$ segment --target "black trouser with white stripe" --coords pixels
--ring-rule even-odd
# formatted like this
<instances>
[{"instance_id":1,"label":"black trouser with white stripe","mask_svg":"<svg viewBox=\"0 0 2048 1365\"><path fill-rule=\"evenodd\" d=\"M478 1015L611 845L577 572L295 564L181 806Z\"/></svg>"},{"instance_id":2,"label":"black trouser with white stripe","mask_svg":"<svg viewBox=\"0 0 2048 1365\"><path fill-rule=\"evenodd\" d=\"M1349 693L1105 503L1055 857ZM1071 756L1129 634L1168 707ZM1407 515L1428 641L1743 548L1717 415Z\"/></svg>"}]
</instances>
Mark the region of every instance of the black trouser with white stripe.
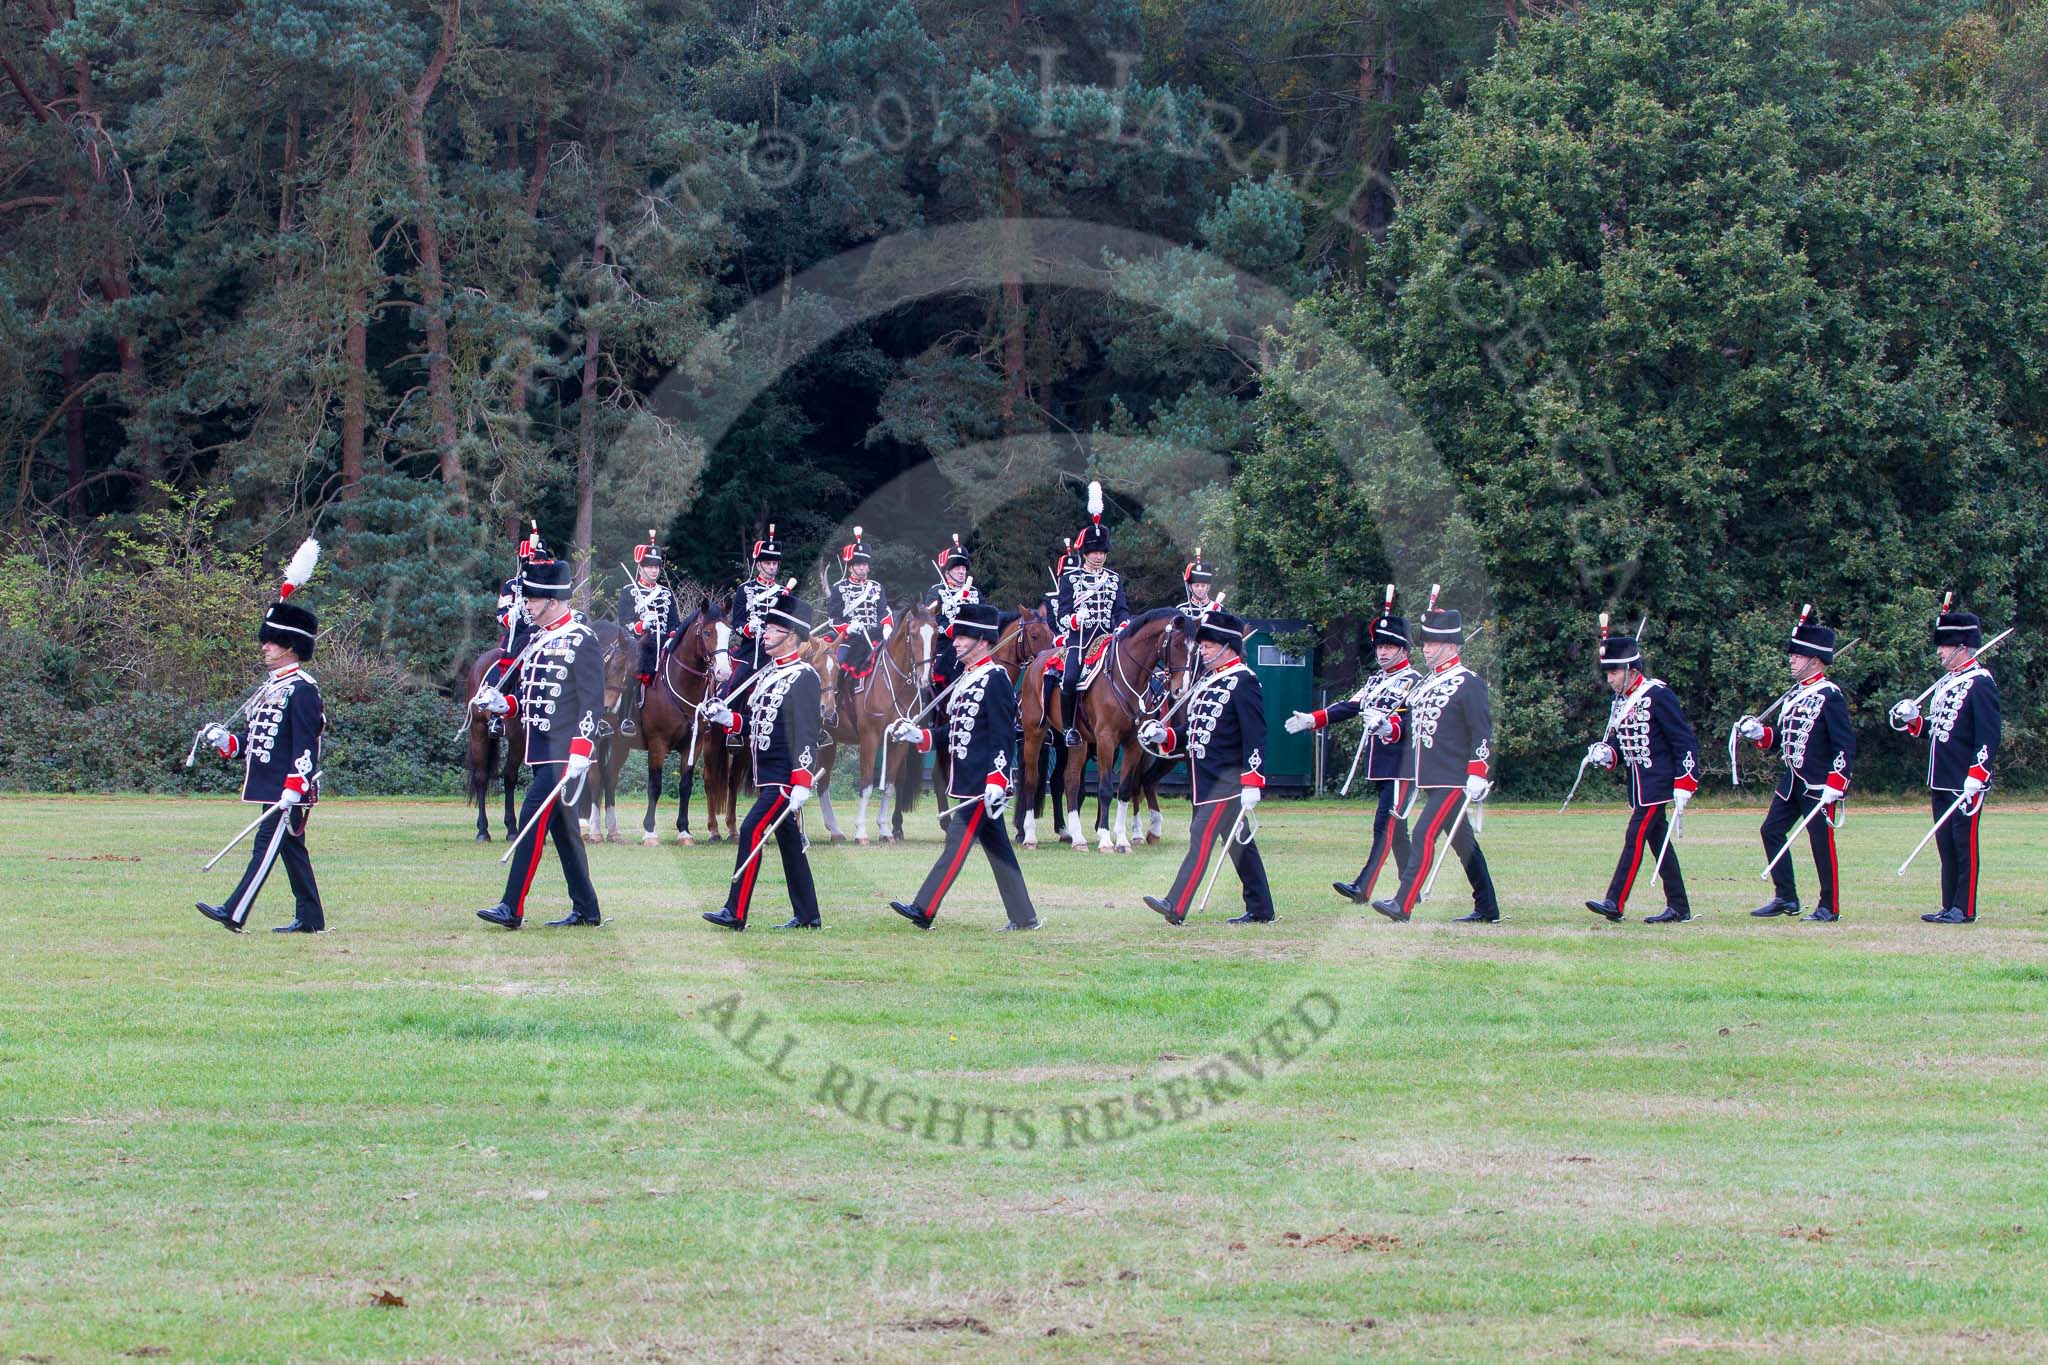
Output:
<instances>
[{"instance_id":1,"label":"black trouser with white stripe","mask_svg":"<svg viewBox=\"0 0 2048 1365\"><path fill-rule=\"evenodd\" d=\"M1670 805L1662 803L1632 809L1627 826L1621 854L1606 896L1618 909L1625 911L1630 893L1638 877L1656 874L1659 851L1665 849L1661 872L1666 905L1689 914L1689 901L1680 870L1676 842L1667 845Z\"/></svg>"},{"instance_id":2,"label":"black trouser with white stripe","mask_svg":"<svg viewBox=\"0 0 2048 1365\"><path fill-rule=\"evenodd\" d=\"M1935 841L1941 862L1942 908L1959 908L1967 919L1975 919L1979 870L1978 847L1978 825L1983 809L1981 792L1974 811L1956 810L1935 834ZM1931 792L1933 816L1939 819L1955 801L1959 793L1935 790Z\"/></svg>"},{"instance_id":3,"label":"black trouser with white stripe","mask_svg":"<svg viewBox=\"0 0 2048 1365\"><path fill-rule=\"evenodd\" d=\"M971 847L978 842L986 854L1010 923L1022 925L1034 922L1037 917L1004 821L998 817L989 817L981 798L967 798L945 817L947 836L944 850L920 888L915 904L928 917L935 916L943 899L955 881Z\"/></svg>"},{"instance_id":4,"label":"black trouser with white stripe","mask_svg":"<svg viewBox=\"0 0 2048 1365\"><path fill-rule=\"evenodd\" d=\"M775 838L795 919L812 926L821 922L814 882L798 821L792 816L775 828ZM788 811L789 802L785 787L772 785L761 790L741 823L737 837L736 872L760 845L768 827ZM724 908L744 923L767 851L762 849L729 886Z\"/></svg>"},{"instance_id":5,"label":"black trouser with white stripe","mask_svg":"<svg viewBox=\"0 0 2048 1365\"><path fill-rule=\"evenodd\" d=\"M1194 807L1188 850L1165 901L1177 919L1184 917L1194 905L1221 842L1240 879L1245 911L1255 919L1273 919L1274 906L1263 862L1254 839L1241 843L1232 837L1242 808L1236 797L1226 797Z\"/></svg>"},{"instance_id":6,"label":"black trouser with white stripe","mask_svg":"<svg viewBox=\"0 0 2048 1365\"><path fill-rule=\"evenodd\" d=\"M295 902L295 919L310 928L324 928L324 914L305 838L310 810L302 806L289 810L274 810L258 825L249 863L227 905L236 926L245 925L255 900L276 861L283 861ZM279 839L279 821L287 822Z\"/></svg>"},{"instance_id":7,"label":"black trouser with white stripe","mask_svg":"<svg viewBox=\"0 0 2048 1365\"><path fill-rule=\"evenodd\" d=\"M1826 812L1814 816L1806 826L1820 886L1817 908L1829 908L1840 914L1842 909L1839 898L1839 868L1833 827ZM1775 857L1784 846L1791 831L1818 803L1818 797L1802 791L1789 798L1774 791L1772 803L1760 831L1766 857ZM1781 900L1796 901L1798 897L1792 854L1788 854L1773 865L1772 872L1775 894Z\"/></svg>"},{"instance_id":8,"label":"black trouser with white stripe","mask_svg":"<svg viewBox=\"0 0 2048 1365\"><path fill-rule=\"evenodd\" d=\"M1390 854L1397 878L1408 860L1410 849L1409 829L1401 807L1414 788L1401 778L1373 782L1377 789L1378 801L1373 823L1373 835L1368 857L1355 883L1361 898L1370 899L1373 887Z\"/></svg>"},{"instance_id":9,"label":"black trouser with white stripe","mask_svg":"<svg viewBox=\"0 0 2048 1365\"><path fill-rule=\"evenodd\" d=\"M1467 799L1461 786L1425 789L1425 802L1417 821L1417 832L1403 867L1401 884L1396 899L1401 911L1412 913L1435 861L1437 838L1454 824L1458 827L1450 842L1464 868L1473 893L1475 910L1483 915L1498 915L1497 899L1487 863L1472 830L1469 813L1462 822L1458 818Z\"/></svg>"},{"instance_id":10,"label":"black trouser with white stripe","mask_svg":"<svg viewBox=\"0 0 2048 1365\"><path fill-rule=\"evenodd\" d=\"M589 875L587 855L573 814L563 812L561 800L556 800L518 842L509 861L508 877L503 902L517 918L523 919L525 902L540 860L545 841L551 836L561 862L572 908L580 916L597 919L600 915L598 900ZM520 812L520 826L524 826L545 801L554 795L562 764L534 768Z\"/></svg>"}]
</instances>

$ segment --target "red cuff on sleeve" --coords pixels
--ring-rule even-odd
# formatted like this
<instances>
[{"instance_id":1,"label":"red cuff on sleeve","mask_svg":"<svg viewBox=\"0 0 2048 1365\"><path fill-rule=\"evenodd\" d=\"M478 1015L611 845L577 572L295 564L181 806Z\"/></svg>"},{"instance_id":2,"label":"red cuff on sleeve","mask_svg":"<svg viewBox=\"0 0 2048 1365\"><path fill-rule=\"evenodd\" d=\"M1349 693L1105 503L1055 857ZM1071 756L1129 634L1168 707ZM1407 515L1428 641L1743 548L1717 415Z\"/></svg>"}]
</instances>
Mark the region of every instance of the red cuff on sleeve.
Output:
<instances>
[{"instance_id":1,"label":"red cuff on sleeve","mask_svg":"<svg viewBox=\"0 0 2048 1365\"><path fill-rule=\"evenodd\" d=\"M1167 727L1162 750L1170 752L1177 747L1178 736L1174 729Z\"/></svg>"},{"instance_id":2,"label":"red cuff on sleeve","mask_svg":"<svg viewBox=\"0 0 2048 1365\"><path fill-rule=\"evenodd\" d=\"M1773 747L1775 739L1775 729L1767 725L1764 729L1764 735L1753 743L1758 750L1767 750Z\"/></svg>"},{"instance_id":3,"label":"red cuff on sleeve","mask_svg":"<svg viewBox=\"0 0 2048 1365\"><path fill-rule=\"evenodd\" d=\"M1972 765L1968 772L1969 776L1981 782L1988 784L1991 774L1982 764Z\"/></svg>"},{"instance_id":4,"label":"red cuff on sleeve","mask_svg":"<svg viewBox=\"0 0 2048 1365\"><path fill-rule=\"evenodd\" d=\"M570 750L571 755L587 757L594 753L594 744L587 738L579 737L571 741Z\"/></svg>"},{"instance_id":5,"label":"red cuff on sleeve","mask_svg":"<svg viewBox=\"0 0 2048 1365\"><path fill-rule=\"evenodd\" d=\"M1474 759L1468 762L1468 776L1474 776L1484 778L1488 776L1489 771L1488 764L1483 761Z\"/></svg>"},{"instance_id":6,"label":"red cuff on sleeve","mask_svg":"<svg viewBox=\"0 0 2048 1365\"><path fill-rule=\"evenodd\" d=\"M1320 730L1326 728L1329 723L1327 709L1317 709L1312 714L1315 729Z\"/></svg>"},{"instance_id":7,"label":"red cuff on sleeve","mask_svg":"<svg viewBox=\"0 0 2048 1365\"><path fill-rule=\"evenodd\" d=\"M1400 714L1397 712L1388 714L1387 719L1392 728L1392 733L1389 737L1387 742L1396 743L1400 741L1402 732Z\"/></svg>"},{"instance_id":8,"label":"red cuff on sleeve","mask_svg":"<svg viewBox=\"0 0 2048 1365\"><path fill-rule=\"evenodd\" d=\"M504 719L509 721L516 714L518 706L518 699L514 694L504 693L504 698L507 703L508 708L504 715Z\"/></svg>"},{"instance_id":9,"label":"red cuff on sleeve","mask_svg":"<svg viewBox=\"0 0 2048 1365\"><path fill-rule=\"evenodd\" d=\"M294 774L286 779L283 785L286 790L294 791L303 795L307 790L305 781L300 775Z\"/></svg>"},{"instance_id":10,"label":"red cuff on sleeve","mask_svg":"<svg viewBox=\"0 0 2048 1365\"><path fill-rule=\"evenodd\" d=\"M231 734L228 738L227 746L223 748L217 748L217 752L225 759L232 759L239 753L240 747L239 738Z\"/></svg>"},{"instance_id":11,"label":"red cuff on sleeve","mask_svg":"<svg viewBox=\"0 0 2048 1365\"><path fill-rule=\"evenodd\" d=\"M1246 771L1240 777L1240 785L1245 787L1262 788L1267 784L1262 774L1256 771Z\"/></svg>"},{"instance_id":12,"label":"red cuff on sleeve","mask_svg":"<svg viewBox=\"0 0 2048 1365\"><path fill-rule=\"evenodd\" d=\"M1908 725L1907 732L1911 737L1918 738L1921 734L1924 727L1924 717L1916 716Z\"/></svg>"},{"instance_id":13,"label":"red cuff on sleeve","mask_svg":"<svg viewBox=\"0 0 2048 1365\"><path fill-rule=\"evenodd\" d=\"M1009 786L1008 778L1004 773L997 771L990 771L985 780L985 786L995 786L1007 790Z\"/></svg>"},{"instance_id":14,"label":"red cuff on sleeve","mask_svg":"<svg viewBox=\"0 0 2048 1365\"><path fill-rule=\"evenodd\" d=\"M842 640L846 638L850 628L850 622L845 623L838 623L833 626L835 637Z\"/></svg>"},{"instance_id":15,"label":"red cuff on sleeve","mask_svg":"<svg viewBox=\"0 0 2048 1365\"><path fill-rule=\"evenodd\" d=\"M793 788L811 789L813 781L813 775L809 770L802 768L797 768L792 771L789 784Z\"/></svg>"},{"instance_id":16,"label":"red cuff on sleeve","mask_svg":"<svg viewBox=\"0 0 2048 1365\"><path fill-rule=\"evenodd\" d=\"M919 732L919 738L916 745L917 751L922 754L929 751L931 744L931 733L929 729L921 728Z\"/></svg>"},{"instance_id":17,"label":"red cuff on sleeve","mask_svg":"<svg viewBox=\"0 0 2048 1365\"><path fill-rule=\"evenodd\" d=\"M1674 789L1692 793L1698 790L1698 781L1690 774L1681 776L1674 780Z\"/></svg>"},{"instance_id":18,"label":"red cuff on sleeve","mask_svg":"<svg viewBox=\"0 0 2048 1365\"><path fill-rule=\"evenodd\" d=\"M1848 780L1844 775L1838 772L1831 772L1826 779L1827 786L1839 792L1846 792L1848 785Z\"/></svg>"}]
</instances>

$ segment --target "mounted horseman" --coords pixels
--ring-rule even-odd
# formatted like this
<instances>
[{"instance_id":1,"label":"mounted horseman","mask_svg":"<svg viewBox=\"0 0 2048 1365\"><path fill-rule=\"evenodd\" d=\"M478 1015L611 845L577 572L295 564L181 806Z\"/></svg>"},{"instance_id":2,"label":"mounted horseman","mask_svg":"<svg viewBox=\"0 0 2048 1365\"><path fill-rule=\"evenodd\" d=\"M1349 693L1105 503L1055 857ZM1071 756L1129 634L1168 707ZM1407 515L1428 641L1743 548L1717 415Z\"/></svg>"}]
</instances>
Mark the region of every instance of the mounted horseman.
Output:
<instances>
[{"instance_id":1,"label":"mounted horseman","mask_svg":"<svg viewBox=\"0 0 2048 1365\"><path fill-rule=\"evenodd\" d=\"M659 668L660 659L673 647L682 619L674 592L660 580L664 561L656 542L657 532L650 527L646 544L634 546L635 577L619 589L614 619L639 642L636 675L640 690L633 703L625 708L618 730L628 737L635 733L635 719Z\"/></svg>"},{"instance_id":2,"label":"mounted horseman","mask_svg":"<svg viewBox=\"0 0 2048 1365\"><path fill-rule=\"evenodd\" d=\"M1054 610L1054 628L1066 635L1061 680L1061 715L1064 723L1063 742L1070 750L1082 743L1074 712L1084 669L1093 650L1129 619L1123 575L1107 567L1111 543L1101 520L1104 504L1101 483L1092 481L1087 491L1090 521L1075 538L1071 549L1076 561L1059 574L1059 591Z\"/></svg>"},{"instance_id":3,"label":"mounted horseman","mask_svg":"<svg viewBox=\"0 0 2048 1365\"><path fill-rule=\"evenodd\" d=\"M729 614L733 629L731 641L720 646L716 663L721 698L733 699L766 657L762 640L762 628L769 612L785 591L778 577L783 554L774 523L769 523L766 536L752 543L750 574L736 585ZM740 747L737 737L728 735L728 747Z\"/></svg>"},{"instance_id":4,"label":"mounted horseman","mask_svg":"<svg viewBox=\"0 0 2048 1365\"><path fill-rule=\"evenodd\" d=\"M861 683L872 669L876 650L889 638L895 620L883 584L872 576L872 558L864 539L863 527L854 526L852 541L841 549L842 577L831 586L825 605L830 628L839 641L837 654L841 689L841 714L850 714Z\"/></svg>"}]
</instances>

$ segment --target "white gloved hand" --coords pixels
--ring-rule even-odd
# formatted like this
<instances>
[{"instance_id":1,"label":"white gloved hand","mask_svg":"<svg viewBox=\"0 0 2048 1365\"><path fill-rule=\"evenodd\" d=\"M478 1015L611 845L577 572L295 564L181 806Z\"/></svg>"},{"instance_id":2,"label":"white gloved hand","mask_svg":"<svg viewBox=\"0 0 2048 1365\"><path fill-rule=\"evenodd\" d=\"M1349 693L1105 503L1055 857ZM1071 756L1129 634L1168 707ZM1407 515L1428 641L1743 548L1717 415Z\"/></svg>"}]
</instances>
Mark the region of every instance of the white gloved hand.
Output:
<instances>
[{"instance_id":1,"label":"white gloved hand","mask_svg":"<svg viewBox=\"0 0 2048 1365\"><path fill-rule=\"evenodd\" d=\"M1966 774L1962 789L1962 796L1967 799L1986 789L1988 785L1986 781L1975 776Z\"/></svg>"},{"instance_id":2,"label":"white gloved hand","mask_svg":"<svg viewBox=\"0 0 2048 1365\"><path fill-rule=\"evenodd\" d=\"M1765 726L1757 717L1745 715L1738 722L1737 730L1741 737L1752 742L1760 742L1766 734Z\"/></svg>"},{"instance_id":3,"label":"white gloved hand","mask_svg":"<svg viewBox=\"0 0 2048 1365\"><path fill-rule=\"evenodd\" d=\"M1604 768L1612 767L1616 761L1616 754L1613 746L1603 740L1589 745L1586 757L1588 763Z\"/></svg>"},{"instance_id":4,"label":"white gloved hand","mask_svg":"<svg viewBox=\"0 0 2048 1365\"><path fill-rule=\"evenodd\" d=\"M1906 729L1919 719L1921 713L1918 702L1914 699L1908 698L1898 702L1890 709L1890 722L1895 729Z\"/></svg>"},{"instance_id":5,"label":"white gloved hand","mask_svg":"<svg viewBox=\"0 0 2048 1365\"><path fill-rule=\"evenodd\" d=\"M1240 791L1239 800L1242 812L1249 813L1257 806L1262 798L1263 787L1259 786L1243 786Z\"/></svg>"},{"instance_id":6,"label":"white gloved hand","mask_svg":"<svg viewBox=\"0 0 2048 1365\"><path fill-rule=\"evenodd\" d=\"M232 749L234 736L227 728L217 723L207 724L202 733L202 741L215 749L224 753Z\"/></svg>"},{"instance_id":7,"label":"white gloved hand","mask_svg":"<svg viewBox=\"0 0 2048 1365\"><path fill-rule=\"evenodd\" d=\"M1490 784L1486 778L1475 775L1468 775L1464 787L1465 795L1470 802L1480 802L1484 800L1490 788Z\"/></svg>"},{"instance_id":8,"label":"white gloved hand","mask_svg":"<svg viewBox=\"0 0 2048 1365\"><path fill-rule=\"evenodd\" d=\"M1310 713L1296 710L1284 722L1283 727L1287 733L1295 734L1315 728L1315 717Z\"/></svg>"},{"instance_id":9,"label":"white gloved hand","mask_svg":"<svg viewBox=\"0 0 2048 1365\"><path fill-rule=\"evenodd\" d=\"M813 795L812 787L792 785L788 789L788 800L793 811L800 811L807 804Z\"/></svg>"},{"instance_id":10,"label":"white gloved hand","mask_svg":"<svg viewBox=\"0 0 2048 1365\"><path fill-rule=\"evenodd\" d=\"M892 722L887 731L888 738L893 742L911 744L921 744L923 736L922 728L906 717Z\"/></svg>"},{"instance_id":11,"label":"white gloved hand","mask_svg":"<svg viewBox=\"0 0 2048 1365\"><path fill-rule=\"evenodd\" d=\"M472 704L491 715L503 715L511 709L509 700L499 688L488 684L479 688Z\"/></svg>"},{"instance_id":12,"label":"white gloved hand","mask_svg":"<svg viewBox=\"0 0 2048 1365\"><path fill-rule=\"evenodd\" d=\"M1007 807L1009 799L1009 789L1004 785L992 782L985 785L982 801L987 815L992 819L1000 819Z\"/></svg>"},{"instance_id":13,"label":"white gloved hand","mask_svg":"<svg viewBox=\"0 0 2048 1365\"><path fill-rule=\"evenodd\" d=\"M281 793L278 804L284 808L290 808L303 802L305 795L301 790L288 786Z\"/></svg>"},{"instance_id":14,"label":"white gloved hand","mask_svg":"<svg viewBox=\"0 0 2048 1365\"><path fill-rule=\"evenodd\" d=\"M1369 718L1376 715L1377 719L1370 724L1370 733L1377 738L1384 740L1391 740L1395 734L1395 726L1391 716L1384 713L1367 713Z\"/></svg>"},{"instance_id":15,"label":"white gloved hand","mask_svg":"<svg viewBox=\"0 0 2048 1365\"><path fill-rule=\"evenodd\" d=\"M1683 788L1675 788L1673 794L1673 801L1676 813L1682 817L1694 793Z\"/></svg>"},{"instance_id":16,"label":"white gloved hand","mask_svg":"<svg viewBox=\"0 0 2048 1365\"><path fill-rule=\"evenodd\" d=\"M1138 726L1137 737L1141 744L1156 748L1162 746L1166 741L1168 736L1167 727L1159 720L1149 720Z\"/></svg>"},{"instance_id":17,"label":"white gloved hand","mask_svg":"<svg viewBox=\"0 0 2048 1365\"><path fill-rule=\"evenodd\" d=\"M592 756L585 754L571 753L565 763L565 778L572 781L582 778L592 764Z\"/></svg>"},{"instance_id":18,"label":"white gloved hand","mask_svg":"<svg viewBox=\"0 0 2048 1365\"><path fill-rule=\"evenodd\" d=\"M730 728L735 716L730 706L720 699L705 702L700 709L700 717L705 723L722 728Z\"/></svg>"},{"instance_id":19,"label":"white gloved hand","mask_svg":"<svg viewBox=\"0 0 2048 1365\"><path fill-rule=\"evenodd\" d=\"M1820 805L1825 806L1841 801L1846 794L1844 790L1830 785L1824 785L1819 789L1818 800Z\"/></svg>"}]
</instances>

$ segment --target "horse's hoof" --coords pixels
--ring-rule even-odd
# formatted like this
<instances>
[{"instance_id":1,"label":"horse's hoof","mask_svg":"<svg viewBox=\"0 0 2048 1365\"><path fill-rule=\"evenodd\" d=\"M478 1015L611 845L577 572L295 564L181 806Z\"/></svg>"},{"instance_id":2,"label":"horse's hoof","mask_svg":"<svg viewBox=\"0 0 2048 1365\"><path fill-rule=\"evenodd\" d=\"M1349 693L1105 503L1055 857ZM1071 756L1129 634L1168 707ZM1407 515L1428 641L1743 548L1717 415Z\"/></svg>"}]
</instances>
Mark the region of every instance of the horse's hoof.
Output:
<instances>
[{"instance_id":1,"label":"horse's hoof","mask_svg":"<svg viewBox=\"0 0 2048 1365\"><path fill-rule=\"evenodd\" d=\"M1161 842L1161 836L1157 834L1148 833L1145 837L1144 841L1148 846L1157 844Z\"/></svg>"},{"instance_id":2,"label":"horse's hoof","mask_svg":"<svg viewBox=\"0 0 2048 1365\"><path fill-rule=\"evenodd\" d=\"M677 834L676 839L678 846L687 847L694 846L695 842L694 837L689 833L686 832Z\"/></svg>"},{"instance_id":3,"label":"horse's hoof","mask_svg":"<svg viewBox=\"0 0 2048 1365\"><path fill-rule=\"evenodd\" d=\"M660 842L659 836L652 834L644 834L639 842L643 847L651 847L658 846Z\"/></svg>"},{"instance_id":4,"label":"horse's hoof","mask_svg":"<svg viewBox=\"0 0 2048 1365\"><path fill-rule=\"evenodd\" d=\"M1038 847L1037 841L1027 841L1022 844L1022 848L1035 851Z\"/></svg>"},{"instance_id":5,"label":"horse's hoof","mask_svg":"<svg viewBox=\"0 0 2048 1365\"><path fill-rule=\"evenodd\" d=\"M475 836L475 841L482 843L492 843L492 836L486 831L478 831Z\"/></svg>"},{"instance_id":6,"label":"horse's hoof","mask_svg":"<svg viewBox=\"0 0 2048 1365\"><path fill-rule=\"evenodd\" d=\"M838 844L848 842L847 836L837 833L833 833L827 841L831 844Z\"/></svg>"},{"instance_id":7,"label":"horse's hoof","mask_svg":"<svg viewBox=\"0 0 2048 1365\"><path fill-rule=\"evenodd\" d=\"M854 840L857 847L867 847L871 841L864 837L859 837Z\"/></svg>"},{"instance_id":8,"label":"horse's hoof","mask_svg":"<svg viewBox=\"0 0 2048 1365\"><path fill-rule=\"evenodd\" d=\"M1133 852L1133 847L1128 843L1120 843L1115 846L1115 852L1123 854L1129 854Z\"/></svg>"}]
</instances>

